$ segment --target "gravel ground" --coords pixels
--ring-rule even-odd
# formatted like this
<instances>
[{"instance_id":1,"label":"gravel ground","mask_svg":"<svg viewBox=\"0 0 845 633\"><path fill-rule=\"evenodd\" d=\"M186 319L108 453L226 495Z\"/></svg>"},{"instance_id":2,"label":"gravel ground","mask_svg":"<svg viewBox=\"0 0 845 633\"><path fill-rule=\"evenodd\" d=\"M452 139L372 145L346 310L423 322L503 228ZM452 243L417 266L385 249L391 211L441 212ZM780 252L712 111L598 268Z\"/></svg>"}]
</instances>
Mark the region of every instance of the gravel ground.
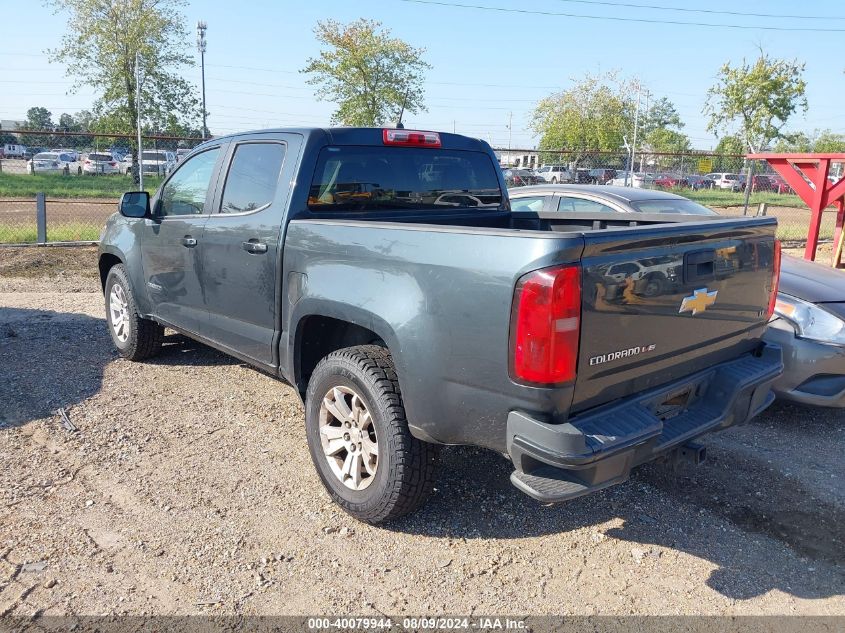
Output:
<instances>
[{"instance_id":1,"label":"gravel ground","mask_svg":"<svg viewBox=\"0 0 845 633\"><path fill-rule=\"evenodd\" d=\"M845 464L845 413L778 404L749 425L706 438L708 462L696 468L643 467L624 485L564 505L544 507L515 490L509 483L510 464L499 455L472 448L446 447L436 493L422 512L387 527L361 525L336 509L323 491L309 460L299 400L293 390L231 358L173 334L162 356L138 365L117 358L107 335L91 249L27 249L14 254L0 249L0 543L0 614L490 614L845 614ZM62 406L78 431L66 431L55 411Z\"/></svg>"}]
</instances>

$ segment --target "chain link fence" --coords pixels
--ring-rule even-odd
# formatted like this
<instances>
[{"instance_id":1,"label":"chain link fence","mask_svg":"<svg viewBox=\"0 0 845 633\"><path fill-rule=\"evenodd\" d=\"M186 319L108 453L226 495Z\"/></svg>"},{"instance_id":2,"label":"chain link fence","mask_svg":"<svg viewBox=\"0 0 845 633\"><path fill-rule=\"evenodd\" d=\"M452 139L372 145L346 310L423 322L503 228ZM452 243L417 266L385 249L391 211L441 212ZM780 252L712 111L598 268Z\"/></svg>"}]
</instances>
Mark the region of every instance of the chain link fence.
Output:
<instances>
[{"instance_id":1,"label":"chain link fence","mask_svg":"<svg viewBox=\"0 0 845 633\"><path fill-rule=\"evenodd\" d=\"M549 183L571 183L601 185L618 185L669 191L687 197L724 215L733 216L766 214L777 218L779 223L778 234L780 239L791 242L806 241L811 212L784 180L772 170L766 161L748 161L744 156L701 152L636 153L633 157L627 151L609 152L583 152L552 150L533 150L496 148L496 153L504 170L509 187ZM835 207L830 207L823 216L819 240L828 241L833 239L836 219ZM845 164L835 163L830 176L838 179L845 171ZM751 186L745 197L750 166L751 170Z\"/></svg>"},{"instance_id":2,"label":"chain link fence","mask_svg":"<svg viewBox=\"0 0 845 633\"><path fill-rule=\"evenodd\" d=\"M747 207L745 193L749 162L741 155L724 155L701 152L665 153L637 153L633 157L633 175L628 170L632 158L628 152L588 152L512 149L498 148L496 152L510 187L551 182L591 184L626 184L639 187L668 190L692 199L725 215L757 215L763 202L765 214L778 218L780 239L798 242L806 239L810 216L809 210L780 177L773 173L765 161L754 161ZM11 157L0 158L0 244L24 244L70 242L90 243L97 240L106 218L115 211L117 200L124 191L135 189L131 159L121 152L130 150L134 142L129 136L46 133L42 136L57 154L77 152L77 160L64 164L38 166L39 160ZM175 168L181 154L200 143L198 138L156 136L143 138L144 189L154 192L165 173ZM833 240L836 213L832 209L823 216L820 240ZM833 175L840 176L844 165L836 164ZM112 160L99 160L106 155Z\"/></svg>"}]
</instances>

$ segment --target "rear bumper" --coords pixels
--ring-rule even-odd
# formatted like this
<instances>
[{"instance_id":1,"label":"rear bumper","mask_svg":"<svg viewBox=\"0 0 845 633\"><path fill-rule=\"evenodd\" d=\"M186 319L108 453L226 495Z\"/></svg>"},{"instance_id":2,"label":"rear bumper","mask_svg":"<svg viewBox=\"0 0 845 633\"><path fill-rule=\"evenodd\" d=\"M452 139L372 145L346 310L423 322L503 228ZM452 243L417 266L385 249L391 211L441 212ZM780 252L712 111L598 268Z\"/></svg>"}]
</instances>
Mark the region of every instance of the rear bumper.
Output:
<instances>
[{"instance_id":1,"label":"rear bumper","mask_svg":"<svg viewBox=\"0 0 845 633\"><path fill-rule=\"evenodd\" d=\"M680 380L574 417L564 424L548 424L518 411L510 412L507 423L507 449L516 469L510 477L515 486L536 499L546 502L560 502L625 481L633 467L653 460L708 432L744 423L768 407L775 398L770 386L783 371L781 348L767 344L762 346L758 354L747 354L738 359L720 364ZM689 399L689 405L679 414L667 418L663 404L671 398Z\"/></svg>"}]
</instances>

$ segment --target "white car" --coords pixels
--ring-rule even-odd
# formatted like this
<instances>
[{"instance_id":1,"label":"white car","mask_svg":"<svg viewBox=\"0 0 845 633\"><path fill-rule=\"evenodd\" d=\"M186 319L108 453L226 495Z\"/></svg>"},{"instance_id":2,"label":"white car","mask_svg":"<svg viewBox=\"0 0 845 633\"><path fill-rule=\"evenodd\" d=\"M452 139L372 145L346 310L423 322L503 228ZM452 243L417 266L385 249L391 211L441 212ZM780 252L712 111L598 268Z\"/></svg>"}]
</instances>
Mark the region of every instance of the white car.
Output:
<instances>
[{"instance_id":1,"label":"white car","mask_svg":"<svg viewBox=\"0 0 845 633\"><path fill-rule=\"evenodd\" d=\"M144 174L164 176L168 175L176 167L176 158L174 153L169 151L142 151L141 163Z\"/></svg>"},{"instance_id":2,"label":"white car","mask_svg":"<svg viewBox=\"0 0 845 633\"><path fill-rule=\"evenodd\" d=\"M716 188L725 190L738 191L742 188L742 178L739 174L723 172L719 172L715 173L706 174L705 178L712 180Z\"/></svg>"},{"instance_id":3,"label":"white car","mask_svg":"<svg viewBox=\"0 0 845 633\"><path fill-rule=\"evenodd\" d=\"M120 163L111 153L101 152L87 154L83 162L82 169L83 174L116 174L121 173L120 168Z\"/></svg>"},{"instance_id":4,"label":"white car","mask_svg":"<svg viewBox=\"0 0 845 633\"><path fill-rule=\"evenodd\" d=\"M552 184L565 183L570 183L574 181L574 178L572 173L566 166L557 164L559 165L545 165L535 171L544 181Z\"/></svg>"},{"instance_id":5,"label":"white car","mask_svg":"<svg viewBox=\"0 0 845 633\"><path fill-rule=\"evenodd\" d=\"M607 182L607 185L618 186L629 186L637 188L642 188L647 187L653 184L655 179L653 175L648 173L639 173L627 174L624 172L618 172L615 178Z\"/></svg>"},{"instance_id":6,"label":"white car","mask_svg":"<svg viewBox=\"0 0 845 633\"><path fill-rule=\"evenodd\" d=\"M25 154L27 149L25 146L18 144L5 144L0 147L0 153L3 157L8 158L23 158Z\"/></svg>"},{"instance_id":7,"label":"white car","mask_svg":"<svg viewBox=\"0 0 845 633\"><path fill-rule=\"evenodd\" d=\"M68 155L72 157L73 162L79 161L80 156L78 150L66 148L55 148L50 150L52 152L59 153L63 153Z\"/></svg>"},{"instance_id":8,"label":"white car","mask_svg":"<svg viewBox=\"0 0 845 633\"><path fill-rule=\"evenodd\" d=\"M77 166L73 156L67 153L53 152L43 152L37 154L27 162L27 171L30 173L61 172L66 168L76 170Z\"/></svg>"}]
</instances>

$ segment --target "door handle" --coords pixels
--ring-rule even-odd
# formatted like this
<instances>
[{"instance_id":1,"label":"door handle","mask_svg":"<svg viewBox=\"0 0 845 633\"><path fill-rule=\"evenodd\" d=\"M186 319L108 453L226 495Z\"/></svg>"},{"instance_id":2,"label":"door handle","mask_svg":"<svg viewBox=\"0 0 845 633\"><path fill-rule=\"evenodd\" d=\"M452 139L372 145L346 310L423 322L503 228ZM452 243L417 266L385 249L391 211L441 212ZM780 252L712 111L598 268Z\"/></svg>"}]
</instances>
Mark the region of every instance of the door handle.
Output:
<instances>
[{"instance_id":1,"label":"door handle","mask_svg":"<svg viewBox=\"0 0 845 633\"><path fill-rule=\"evenodd\" d=\"M189 236L186 236L182 238L182 243L185 247L192 248L196 246L197 245L197 241L196 239Z\"/></svg>"},{"instance_id":2,"label":"door handle","mask_svg":"<svg viewBox=\"0 0 845 633\"><path fill-rule=\"evenodd\" d=\"M260 242L254 241L246 241L242 243L242 248L249 253L254 254L262 254L267 252L268 248L266 244Z\"/></svg>"}]
</instances>

